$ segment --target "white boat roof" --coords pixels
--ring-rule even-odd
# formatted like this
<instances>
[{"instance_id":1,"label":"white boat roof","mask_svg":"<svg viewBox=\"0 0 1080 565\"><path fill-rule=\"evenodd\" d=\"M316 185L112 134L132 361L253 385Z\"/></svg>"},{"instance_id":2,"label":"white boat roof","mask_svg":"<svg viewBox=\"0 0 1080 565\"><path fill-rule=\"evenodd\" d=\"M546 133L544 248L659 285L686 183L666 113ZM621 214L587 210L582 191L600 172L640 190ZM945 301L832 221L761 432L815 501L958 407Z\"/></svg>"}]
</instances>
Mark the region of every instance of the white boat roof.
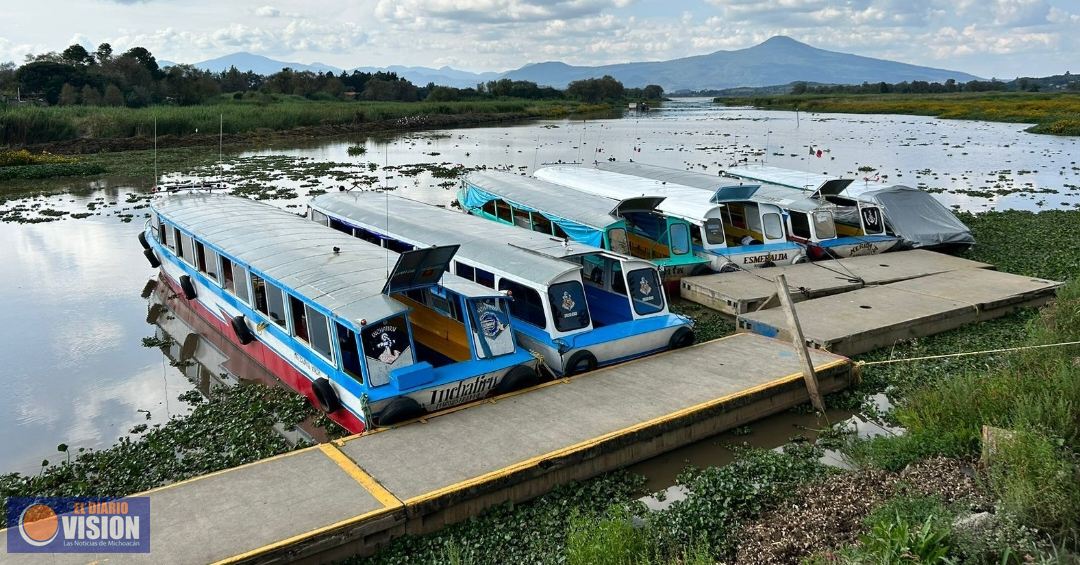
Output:
<instances>
[{"instance_id":1,"label":"white boat roof","mask_svg":"<svg viewBox=\"0 0 1080 565\"><path fill-rule=\"evenodd\" d=\"M688 171L653 165L629 162L599 162L594 166L601 170L654 179L666 183L686 186L709 191L714 194L720 189L738 183L726 178L698 172ZM805 213L829 207L827 203L811 198L812 192L787 187L754 182L760 186L747 201L776 205L781 208Z\"/></svg>"},{"instance_id":2,"label":"white boat roof","mask_svg":"<svg viewBox=\"0 0 1080 565\"><path fill-rule=\"evenodd\" d=\"M423 246L436 245L460 245L457 257L513 274L544 287L568 273L581 271L582 266L565 258L586 254L610 254L601 249L578 243L564 245L563 240L518 227L502 224L467 214L383 193L353 191L322 194L310 201L313 208L329 215L346 219Z\"/></svg>"},{"instance_id":3,"label":"white boat roof","mask_svg":"<svg viewBox=\"0 0 1080 565\"><path fill-rule=\"evenodd\" d=\"M465 182L485 191L510 201L587 226L601 230L622 220L612 213L618 203L602 197L586 195L567 187L542 181L535 178L504 172L475 172L465 176Z\"/></svg>"},{"instance_id":4,"label":"white boat roof","mask_svg":"<svg viewBox=\"0 0 1080 565\"><path fill-rule=\"evenodd\" d=\"M337 316L352 321L359 327L361 319L373 322L410 310L407 306L382 293L388 274L398 260L398 254L312 222L293 213L245 198L218 194L195 193L162 196L152 202L152 209L169 222L267 276L275 282L323 307ZM498 294L488 288L448 273L443 276L440 284L457 293L471 297L493 296ZM336 246L341 253L333 253Z\"/></svg>"},{"instance_id":5,"label":"white boat roof","mask_svg":"<svg viewBox=\"0 0 1080 565\"><path fill-rule=\"evenodd\" d=\"M670 184L659 180L613 172L585 166L572 166L560 165L540 168L533 173L539 179L571 188L576 190L617 200L643 196L662 196L666 198L655 208L662 214L701 223L706 218L709 211L722 207L723 205L711 202L711 194L700 189L676 184Z\"/></svg>"},{"instance_id":6,"label":"white boat roof","mask_svg":"<svg viewBox=\"0 0 1080 565\"><path fill-rule=\"evenodd\" d=\"M815 173L761 164L751 164L738 167L723 169L724 173L728 175L754 181L772 184L814 192L819 192L824 195L840 194L853 180L853 179L819 173Z\"/></svg>"}]
</instances>

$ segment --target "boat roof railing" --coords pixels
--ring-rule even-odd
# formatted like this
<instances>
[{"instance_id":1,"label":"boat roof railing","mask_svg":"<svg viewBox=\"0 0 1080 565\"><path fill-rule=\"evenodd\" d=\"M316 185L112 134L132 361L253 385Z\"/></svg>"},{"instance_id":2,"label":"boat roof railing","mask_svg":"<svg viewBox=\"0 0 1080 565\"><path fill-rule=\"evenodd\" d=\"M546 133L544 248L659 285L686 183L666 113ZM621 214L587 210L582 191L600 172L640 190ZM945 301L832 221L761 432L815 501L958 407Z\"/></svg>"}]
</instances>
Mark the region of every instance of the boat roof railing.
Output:
<instances>
[{"instance_id":1,"label":"boat roof railing","mask_svg":"<svg viewBox=\"0 0 1080 565\"><path fill-rule=\"evenodd\" d=\"M614 214L618 206L609 199L585 194L569 188L530 177L504 172L473 172L465 177L465 182L479 189L504 199L533 209L600 230L622 220Z\"/></svg>"},{"instance_id":2,"label":"boat roof railing","mask_svg":"<svg viewBox=\"0 0 1080 565\"><path fill-rule=\"evenodd\" d=\"M698 172L632 162L599 162L594 165L600 170L656 180L669 185L678 185L709 191L715 196L723 188L732 186L733 181L729 178ZM811 192L772 184L755 182L757 189L752 193L747 201L775 205L781 208L806 213L829 207L829 205L813 198Z\"/></svg>"},{"instance_id":3,"label":"boat roof railing","mask_svg":"<svg viewBox=\"0 0 1080 565\"><path fill-rule=\"evenodd\" d=\"M153 209L167 221L230 256L235 260L263 274L275 283L315 303L328 311L361 327L361 321L374 322L407 311L408 307L383 293L389 270L396 265L398 254L312 222L282 209L241 197L204 193L163 195L154 201ZM497 291L448 273L438 283L450 290L468 297L497 296Z\"/></svg>"},{"instance_id":4,"label":"boat roof railing","mask_svg":"<svg viewBox=\"0 0 1080 565\"><path fill-rule=\"evenodd\" d=\"M405 239L429 245L459 245L457 257L491 267L543 286L550 285L568 273L580 271L582 265L565 260L575 256L595 254L628 259L612 252L580 243L572 242L519 227L506 225L397 196L373 192L352 191L326 193L313 199L310 204L315 210L371 227Z\"/></svg>"}]
</instances>

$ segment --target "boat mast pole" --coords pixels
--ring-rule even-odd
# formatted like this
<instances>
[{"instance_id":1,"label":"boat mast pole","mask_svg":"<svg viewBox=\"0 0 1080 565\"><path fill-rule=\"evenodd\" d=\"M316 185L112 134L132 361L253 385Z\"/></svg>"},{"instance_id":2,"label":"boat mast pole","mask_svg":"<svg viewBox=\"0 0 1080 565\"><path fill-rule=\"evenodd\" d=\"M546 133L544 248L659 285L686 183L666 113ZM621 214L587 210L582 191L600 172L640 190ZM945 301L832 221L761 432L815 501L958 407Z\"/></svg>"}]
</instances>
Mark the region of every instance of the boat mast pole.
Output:
<instances>
[{"instance_id":1,"label":"boat mast pole","mask_svg":"<svg viewBox=\"0 0 1080 565\"><path fill-rule=\"evenodd\" d=\"M152 185L152 189L157 188L159 176L158 171L157 139L157 120L155 114L153 123L154 141L154 177Z\"/></svg>"}]
</instances>

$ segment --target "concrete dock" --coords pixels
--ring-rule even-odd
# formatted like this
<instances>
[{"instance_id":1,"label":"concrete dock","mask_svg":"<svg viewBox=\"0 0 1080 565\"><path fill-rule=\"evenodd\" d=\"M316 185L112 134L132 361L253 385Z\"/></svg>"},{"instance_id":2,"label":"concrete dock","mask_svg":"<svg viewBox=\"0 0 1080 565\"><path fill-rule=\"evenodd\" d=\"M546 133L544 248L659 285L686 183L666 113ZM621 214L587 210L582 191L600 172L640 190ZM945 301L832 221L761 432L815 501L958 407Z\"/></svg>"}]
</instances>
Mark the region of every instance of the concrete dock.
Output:
<instances>
[{"instance_id":1,"label":"concrete dock","mask_svg":"<svg viewBox=\"0 0 1080 565\"><path fill-rule=\"evenodd\" d=\"M928 336L975 322L999 317L1021 308L1041 305L1051 300L1062 283L982 269L962 269L880 285L798 302L794 306L809 346L846 355L853 355L892 345L901 340ZM738 330L791 340L786 314L779 307L740 314L737 320Z\"/></svg>"},{"instance_id":2,"label":"concrete dock","mask_svg":"<svg viewBox=\"0 0 1080 565\"><path fill-rule=\"evenodd\" d=\"M748 332L616 366L477 403L393 428L321 445L149 491L151 502L151 554L52 554L46 558L51 563L82 563L98 560L114 563L321 562L370 552L396 536L429 532L475 515L496 504L531 499L559 485L616 469L808 401L798 358L790 344ZM816 349L810 353L823 393L840 390L856 378L849 359ZM40 563L42 555L6 554L6 533L0 533L0 553L7 563Z\"/></svg>"},{"instance_id":3,"label":"concrete dock","mask_svg":"<svg viewBox=\"0 0 1080 565\"><path fill-rule=\"evenodd\" d=\"M992 265L925 250L911 250L878 255L854 257L835 260L682 278L679 291L683 298L729 315L734 316L777 305L775 301L776 288L775 281L776 275L782 273L786 276L795 301L807 300L850 291L869 286L887 284L945 272L969 269L993 269Z\"/></svg>"}]
</instances>

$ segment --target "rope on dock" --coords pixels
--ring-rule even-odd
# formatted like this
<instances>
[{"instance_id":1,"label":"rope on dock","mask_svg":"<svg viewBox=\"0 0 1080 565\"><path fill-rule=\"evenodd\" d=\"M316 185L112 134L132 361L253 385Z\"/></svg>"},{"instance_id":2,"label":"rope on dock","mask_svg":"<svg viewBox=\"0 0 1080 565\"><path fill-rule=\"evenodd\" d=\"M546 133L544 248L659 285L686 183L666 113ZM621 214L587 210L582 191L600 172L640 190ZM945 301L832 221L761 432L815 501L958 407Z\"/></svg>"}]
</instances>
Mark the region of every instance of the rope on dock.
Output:
<instances>
[{"instance_id":1,"label":"rope on dock","mask_svg":"<svg viewBox=\"0 0 1080 565\"><path fill-rule=\"evenodd\" d=\"M987 350L955 353L938 355L907 358L903 358L874 361L861 361L857 362L857 366L865 366L886 364L957 357L1008 352L1075 345L1080 345L1080 341L1073 341L1058 343L1024 346Z\"/></svg>"}]
</instances>

